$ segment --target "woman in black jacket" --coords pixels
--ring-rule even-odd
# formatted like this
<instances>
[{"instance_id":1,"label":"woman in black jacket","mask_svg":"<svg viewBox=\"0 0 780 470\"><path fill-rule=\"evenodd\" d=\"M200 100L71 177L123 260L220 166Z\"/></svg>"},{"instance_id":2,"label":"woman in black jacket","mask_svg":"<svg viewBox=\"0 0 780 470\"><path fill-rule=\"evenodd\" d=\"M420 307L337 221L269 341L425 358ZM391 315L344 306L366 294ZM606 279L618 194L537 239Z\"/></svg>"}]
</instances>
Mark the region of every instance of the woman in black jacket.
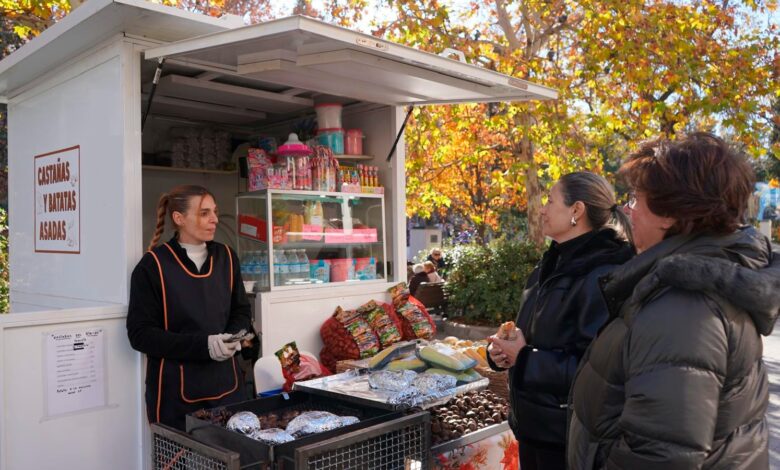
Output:
<instances>
[{"instance_id":1,"label":"woman in black jacket","mask_svg":"<svg viewBox=\"0 0 780 470\"><path fill-rule=\"evenodd\" d=\"M607 309L598 289L597 278L630 258L634 254L627 240L629 235L626 215L616 206L613 187L602 177L586 171L564 175L551 189L548 201L542 212L544 234L554 241L526 283L516 324L519 328L517 341L507 341L492 337L489 358L492 367L497 370L509 368L509 377L511 413L509 423L519 443L520 464L523 470L548 469L564 469L568 394L578 362L598 330L607 321Z\"/></svg>"},{"instance_id":2,"label":"woman in black jacket","mask_svg":"<svg viewBox=\"0 0 780 470\"><path fill-rule=\"evenodd\" d=\"M610 322L601 330L582 361L572 388L572 413L568 441L568 463L571 470L616 469L715 469L768 470L766 411L768 402L767 373L762 360L762 335L770 335L780 310L780 262L767 239L751 227L740 227L752 189L752 169L745 157L712 134L696 133L677 141L660 140L644 144L619 171L635 193L628 206L638 256L600 280L610 313Z\"/></svg>"},{"instance_id":3,"label":"woman in black jacket","mask_svg":"<svg viewBox=\"0 0 780 470\"><path fill-rule=\"evenodd\" d=\"M149 248L132 273L128 314L126 324L131 347L147 355L146 380L146 406L149 423L161 423L184 430L186 414L202 408L210 408L240 401L245 398L242 374L233 355L242 348L240 342L231 339L231 334L242 330L251 331L251 309L244 290L237 257L228 246L213 241L218 219L214 196L201 186L179 186L162 196L159 201L157 227ZM164 229L166 217L173 223L177 233L170 241L157 246Z\"/></svg>"}]
</instances>

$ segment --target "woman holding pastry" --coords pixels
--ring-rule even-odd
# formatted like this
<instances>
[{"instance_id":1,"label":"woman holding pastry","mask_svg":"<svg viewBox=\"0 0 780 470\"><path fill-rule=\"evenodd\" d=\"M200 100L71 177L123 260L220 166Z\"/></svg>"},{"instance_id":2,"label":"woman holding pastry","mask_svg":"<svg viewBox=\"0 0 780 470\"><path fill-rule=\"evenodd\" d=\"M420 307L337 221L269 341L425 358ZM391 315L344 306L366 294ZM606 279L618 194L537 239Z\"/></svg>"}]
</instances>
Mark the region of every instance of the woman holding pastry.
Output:
<instances>
[{"instance_id":1,"label":"woman holding pastry","mask_svg":"<svg viewBox=\"0 0 780 470\"><path fill-rule=\"evenodd\" d=\"M606 322L608 313L599 289L598 278L634 256L629 242L630 230L627 217L616 204L613 188L602 176L587 172L577 172L563 176L551 189L547 203L542 210L543 233L553 241L527 281L516 322L507 322L491 337L488 359L494 370L509 369L509 379L511 411L509 423L519 443L520 464L523 470L547 469L565 469L565 449L568 394L579 360L601 326Z\"/></svg>"}]
</instances>

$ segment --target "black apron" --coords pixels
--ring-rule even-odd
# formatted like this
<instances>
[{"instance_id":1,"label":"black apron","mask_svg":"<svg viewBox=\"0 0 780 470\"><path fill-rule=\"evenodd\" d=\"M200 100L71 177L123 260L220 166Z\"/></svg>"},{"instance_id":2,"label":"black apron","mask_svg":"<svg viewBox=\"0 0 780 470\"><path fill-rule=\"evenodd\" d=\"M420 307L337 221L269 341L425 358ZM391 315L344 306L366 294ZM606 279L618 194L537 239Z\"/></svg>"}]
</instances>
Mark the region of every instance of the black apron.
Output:
<instances>
[{"instance_id":1,"label":"black apron","mask_svg":"<svg viewBox=\"0 0 780 470\"><path fill-rule=\"evenodd\" d=\"M211 335L225 333L231 311L231 302L233 281L232 258L228 247L220 244L214 244L206 261L206 273L200 274L190 272L167 242L152 251L161 273L163 289L164 330L176 333L190 333ZM241 401L245 395L241 371L234 357L225 361L204 360L188 361L148 357L146 383L146 401L148 418L151 423L158 422L185 430L185 415L203 408L211 408Z\"/></svg>"}]
</instances>

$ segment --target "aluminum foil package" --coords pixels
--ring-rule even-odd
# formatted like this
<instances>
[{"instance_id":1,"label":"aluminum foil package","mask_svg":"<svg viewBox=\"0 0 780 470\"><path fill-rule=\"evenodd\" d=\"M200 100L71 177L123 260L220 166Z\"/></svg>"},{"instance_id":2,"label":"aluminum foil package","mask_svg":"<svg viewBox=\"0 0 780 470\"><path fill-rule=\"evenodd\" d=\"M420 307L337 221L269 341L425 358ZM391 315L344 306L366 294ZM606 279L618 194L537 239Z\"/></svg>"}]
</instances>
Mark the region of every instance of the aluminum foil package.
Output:
<instances>
[{"instance_id":1,"label":"aluminum foil package","mask_svg":"<svg viewBox=\"0 0 780 470\"><path fill-rule=\"evenodd\" d=\"M271 429L260 430L256 431L250 435L250 437L261 442L272 445L276 445L294 441L296 438L285 430L278 428L269 428Z\"/></svg>"},{"instance_id":2,"label":"aluminum foil package","mask_svg":"<svg viewBox=\"0 0 780 470\"><path fill-rule=\"evenodd\" d=\"M309 411L301 414L288 423L286 429L289 434L299 437L311 434L333 430L344 426L341 417L329 412L319 411Z\"/></svg>"},{"instance_id":3,"label":"aluminum foil package","mask_svg":"<svg viewBox=\"0 0 780 470\"><path fill-rule=\"evenodd\" d=\"M417 404L422 402L425 398L419 390L413 387L409 387L394 394L388 399L388 404L399 405L416 406Z\"/></svg>"},{"instance_id":4,"label":"aluminum foil package","mask_svg":"<svg viewBox=\"0 0 780 470\"><path fill-rule=\"evenodd\" d=\"M425 395L439 395L443 392L450 391L456 387L457 380L455 377L448 375L423 373L418 375L412 382L412 385Z\"/></svg>"},{"instance_id":5,"label":"aluminum foil package","mask_svg":"<svg viewBox=\"0 0 780 470\"><path fill-rule=\"evenodd\" d=\"M416 372L409 370L402 370L400 371L380 371L372 372L369 376L369 386L373 389L377 389L393 391L401 391L409 388L417 376Z\"/></svg>"},{"instance_id":6,"label":"aluminum foil package","mask_svg":"<svg viewBox=\"0 0 780 470\"><path fill-rule=\"evenodd\" d=\"M243 411L235 414L228 420L226 427L229 430L243 434L250 435L261 429L259 418L254 413L247 411Z\"/></svg>"},{"instance_id":7,"label":"aluminum foil package","mask_svg":"<svg viewBox=\"0 0 780 470\"><path fill-rule=\"evenodd\" d=\"M347 426L359 423L360 420L356 417L352 416L341 416L340 418L342 427L343 426Z\"/></svg>"}]
</instances>

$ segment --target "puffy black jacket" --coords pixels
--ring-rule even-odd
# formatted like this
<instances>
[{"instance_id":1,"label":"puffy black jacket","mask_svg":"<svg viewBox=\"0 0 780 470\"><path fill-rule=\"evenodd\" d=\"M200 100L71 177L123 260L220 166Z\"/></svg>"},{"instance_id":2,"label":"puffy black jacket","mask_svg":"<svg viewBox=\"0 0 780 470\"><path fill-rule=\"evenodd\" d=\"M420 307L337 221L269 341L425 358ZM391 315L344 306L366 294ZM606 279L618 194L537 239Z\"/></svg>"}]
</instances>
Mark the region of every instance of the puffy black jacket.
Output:
<instances>
[{"instance_id":1,"label":"puffy black jacket","mask_svg":"<svg viewBox=\"0 0 780 470\"><path fill-rule=\"evenodd\" d=\"M772 253L769 242L750 227L726 236L672 236L602 278L603 291L610 309L611 321L600 331L582 361L572 391L573 410L570 422L567 456L570 469L768 469L766 414L768 398L767 375L762 362L762 335L771 334L780 306L780 261Z\"/></svg>"},{"instance_id":2,"label":"puffy black jacket","mask_svg":"<svg viewBox=\"0 0 780 470\"><path fill-rule=\"evenodd\" d=\"M607 321L608 313L597 282L599 276L631 258L633 251L627 243L619 239L611 228L588 233L560 245L554 243L528 279L516 323L523 332L528 344L518 355L515 365L509 372L511 413L509 423L517 438L563 446L565 443L568 395L579 360L598 330ZM490 362L494 369L500 369Z\"/></svg>"}]
</instances>

